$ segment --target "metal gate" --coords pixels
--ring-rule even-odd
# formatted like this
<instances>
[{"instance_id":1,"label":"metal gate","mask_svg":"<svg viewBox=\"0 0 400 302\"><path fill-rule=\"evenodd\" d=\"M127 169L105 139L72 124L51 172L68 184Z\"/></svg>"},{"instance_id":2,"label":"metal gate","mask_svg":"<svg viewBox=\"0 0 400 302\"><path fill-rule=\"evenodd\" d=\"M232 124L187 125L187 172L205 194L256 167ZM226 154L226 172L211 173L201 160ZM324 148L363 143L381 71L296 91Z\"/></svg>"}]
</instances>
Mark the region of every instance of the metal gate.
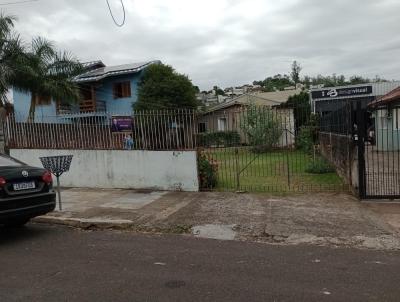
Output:
<instances>
[{"instance_id":1,"label":"metal gate","mask_svg":"<svg viewBox=\"0 0 400 302\"><path fill-rule=\"evenodd\" d=\"M203 189L238 191L264 191L271 192L340 190L345 187L341 179L336 173L334 169L320 153L318 138L318 121L311 113L311 109L308 103L303 106L239 106L206 112L198 118L198 135L200 178Z\"/></svg>"},{"instance_id":2,"label":"metal gate","mask_svg":"<svg viewBox=\"0 0 400 302\"><path fill-rule=\"evenodd\" d=\"M358 160L359 182L359 192L360 198L369 199L391 199L400 198L400 108L383 105L369 106L363 109L359 102L357 105L357 136Z\"/></svg>"}]
</instances>

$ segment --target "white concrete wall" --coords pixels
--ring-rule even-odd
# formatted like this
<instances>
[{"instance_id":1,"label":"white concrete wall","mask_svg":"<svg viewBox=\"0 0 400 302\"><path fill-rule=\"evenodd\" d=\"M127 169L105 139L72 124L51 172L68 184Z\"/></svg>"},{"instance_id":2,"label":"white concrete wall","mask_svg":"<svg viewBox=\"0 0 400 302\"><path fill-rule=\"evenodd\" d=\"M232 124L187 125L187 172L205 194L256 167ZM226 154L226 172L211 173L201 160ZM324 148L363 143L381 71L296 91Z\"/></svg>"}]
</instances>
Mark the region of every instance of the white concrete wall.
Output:
<instances>
[{"instance_id":1,"label":"white concrete wall","mask_svg":"<svg viewBox=\"0 0 400 302\"><path fill-rule=\"evenodd\" d=\"M61 176L60 180L62 186L69 187L110 188L123 188L169 190L198 191L199 187L198 181L196 151L141 151L131 150L127 151L117 150L63 150L23 149L11 149L10 155L30 165L42 167L39 157L46 156L65 155L72 154L73 158L70 171Z\"/></svg>"}]
</instances>

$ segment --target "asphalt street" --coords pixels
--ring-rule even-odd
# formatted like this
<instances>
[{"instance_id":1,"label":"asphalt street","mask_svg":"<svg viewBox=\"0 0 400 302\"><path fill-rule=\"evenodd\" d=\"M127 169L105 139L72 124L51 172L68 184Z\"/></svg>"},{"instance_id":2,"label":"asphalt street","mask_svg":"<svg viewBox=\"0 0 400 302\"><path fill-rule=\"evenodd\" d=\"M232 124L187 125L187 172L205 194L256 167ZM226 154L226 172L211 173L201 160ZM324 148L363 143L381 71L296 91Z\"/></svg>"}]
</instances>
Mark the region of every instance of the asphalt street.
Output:
<instances>
[{"instance_id":1,"label":"asphalt street","mask_svg":"<svg viewBox=\"0 0 400 302\"><path fill-rule=\"evenodd\" d=\"M0 301L172 301L400 301L400 252L394 252L347 248L322 247L307 245L288 246L246 242L202 239L176 235L149 235L112 231L83 231L63 227L31 224L19 230L0 229Z\"/></svg>"}]
</instances>

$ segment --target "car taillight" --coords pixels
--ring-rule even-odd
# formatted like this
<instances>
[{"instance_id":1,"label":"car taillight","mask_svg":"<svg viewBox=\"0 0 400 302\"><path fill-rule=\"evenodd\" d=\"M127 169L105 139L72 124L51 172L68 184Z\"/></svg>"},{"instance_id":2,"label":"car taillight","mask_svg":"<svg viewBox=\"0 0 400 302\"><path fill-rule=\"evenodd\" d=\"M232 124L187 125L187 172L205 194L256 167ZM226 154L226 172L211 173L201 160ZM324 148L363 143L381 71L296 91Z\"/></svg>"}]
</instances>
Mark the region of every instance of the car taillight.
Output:
<instances>
[{"instance_id":1,"label":"car taillight","mask_svg":"<svg viewBox=\"0 0 400 302\"><path fill-rule=\"evenodd\" d=\"M0 178L0 187L5 185L6 183L6 182L5 178L1 177Z\"/></svg>"},{"instance_id":2,"label":"car taillight","mask_svg":"<svg viewBox=\"0 0 400 302\"><path fill-rule=\"evenodd\" d=\"M52 175L49 171L45 171L43 175L42 176L43 183L44 181L47 185L48 184L52 183Z\"/></svg>"}]
</instances>

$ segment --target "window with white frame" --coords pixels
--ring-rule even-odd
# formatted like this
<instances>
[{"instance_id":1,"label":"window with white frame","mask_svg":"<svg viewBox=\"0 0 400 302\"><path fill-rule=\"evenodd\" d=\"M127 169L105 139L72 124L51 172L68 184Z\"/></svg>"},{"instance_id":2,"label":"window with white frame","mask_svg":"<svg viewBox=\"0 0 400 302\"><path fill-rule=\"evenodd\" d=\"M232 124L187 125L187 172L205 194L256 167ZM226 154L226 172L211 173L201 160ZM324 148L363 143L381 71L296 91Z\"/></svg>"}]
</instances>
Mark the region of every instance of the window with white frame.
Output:
<instances>
[{"instance_id":1,"label":"window with white frame","mask_svg":"<svg viewBox=\"0 0 400 302\"><path fill-rule=\"evenodd\" d=\"M382 109L378 110L378 123L379 129L387 129L388 127L388 122L387 113L388 113L387 109Z\"/></svg>"},{"instance_id":2,"label":"window with white frame","mask_svg":"<svg viewBox=\"0 0 400 302\"><path fill-rule=\"evenodd\" d=\"M393 118L393 127L395 130L399 130L400 128L400 107L396 107L392 109L393 111L392 110Z\"/></svg>"},{"instance_id":3,"label":"window with white frame","mask_svg":"<svg viewBox=\"0 0 400 302\"><path fill-rule=\"evenodd\" d=\"M218 131L226 131L227 124L227 120L224 116L223 118L218 118Z\"/></svg>"}]
</instances>

